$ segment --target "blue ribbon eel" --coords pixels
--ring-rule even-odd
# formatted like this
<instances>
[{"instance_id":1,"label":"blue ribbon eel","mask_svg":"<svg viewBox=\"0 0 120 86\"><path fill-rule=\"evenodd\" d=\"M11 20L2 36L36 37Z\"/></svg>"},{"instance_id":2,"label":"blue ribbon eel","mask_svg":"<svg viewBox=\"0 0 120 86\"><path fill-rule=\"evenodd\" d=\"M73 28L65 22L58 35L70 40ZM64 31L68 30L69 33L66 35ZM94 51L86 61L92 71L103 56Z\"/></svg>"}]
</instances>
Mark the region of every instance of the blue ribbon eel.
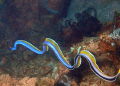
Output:
<instances>
[{"instance_id":1,"label":"blue ribbon eel","mask_svg":"<svg viewBox=\"0 0 120 86\"><path fill-rule=\"evenodd\" d=\"M52 49L57 57L61 63L69 69L72 70L75 68L78 68L81 64L81 56L85 58L86 58L89 63L91 69L96 75L105 80L108 81L112 82L116 80L116 79L120 73L120 68L118 72L115 76L108 76L103 73L99 68L96 62L96 60L93 54L86 50L83 50L78 53L74 58L74 65L71 65L67 60L63 54L60 48L57 43L53 40L49 38L46 38L44 42L43 43L43 50L40 50L34 46L30 43L26 41L22 40L18 40L14 43L14 47L11 47L11 50L16 50L18 44L20 44L26 47L32 51L38 54L44 54L47 50L48 52L48 46Z\"/></svg>"},{"instance_id":2,"label":"blue ribbon eel","mask_svg":"<svg viewBox=\"0 0 120 86\"><path fill-rule=\"evenodd\" d=\"M43 4L47 10L51 12L52 13L56 14L59 13L59 12L52 9L47 6L47 0L42 0Z\"/></svg>"}]
</instances>

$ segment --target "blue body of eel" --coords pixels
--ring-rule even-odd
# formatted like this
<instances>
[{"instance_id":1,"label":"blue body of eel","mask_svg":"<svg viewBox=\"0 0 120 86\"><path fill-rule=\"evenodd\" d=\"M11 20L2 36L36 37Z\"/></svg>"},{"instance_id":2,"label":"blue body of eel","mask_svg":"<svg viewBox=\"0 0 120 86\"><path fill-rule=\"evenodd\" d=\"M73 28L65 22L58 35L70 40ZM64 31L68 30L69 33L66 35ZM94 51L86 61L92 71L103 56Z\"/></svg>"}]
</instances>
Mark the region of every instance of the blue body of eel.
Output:
<instances>
[{"instance_id":1,"label":"blue body of eel","mask_svg":"<svg viewBox=\"0 0 120 86\"><path fill-rule=\"evenodd\" d=\"M118 72L115 76L108 76L106 75L101 71L96 63L96 60L93 54L86 50L83 50L78 53L74 58L74 65L72 65L67 61L62 52L60 48L57 43L53 40L49 38L46 38L44 42L43 43L43 50L40 50L34 46L30 43L26 41L22 40L18 40L14 43L14 47L11 47L11 50L16 50L18 44L20 44L28 48L32 51L38 54L44 54L47 50L48 52L48 46L52 49L57 57L61 63L69 69L72 70L75 68L78 68L81 64L81 56L82 56L87 59L87 60L89 63L91 70L98 76L103 79L111 82L115 81L118 76L120 73L120 68Z\"/></svg>"},{"instance_id":2,"label":"blue body of eel","mask_svg":"<svg viewBox=\"0 0 120 86\"><path fill-rule=\"evenodd\" d=\"M47 0L42 0L43 4L47 10L51 12L52 13L56 14L59 13L59 12L52 9L47 6Z\"/></svg>"}]
</instances>

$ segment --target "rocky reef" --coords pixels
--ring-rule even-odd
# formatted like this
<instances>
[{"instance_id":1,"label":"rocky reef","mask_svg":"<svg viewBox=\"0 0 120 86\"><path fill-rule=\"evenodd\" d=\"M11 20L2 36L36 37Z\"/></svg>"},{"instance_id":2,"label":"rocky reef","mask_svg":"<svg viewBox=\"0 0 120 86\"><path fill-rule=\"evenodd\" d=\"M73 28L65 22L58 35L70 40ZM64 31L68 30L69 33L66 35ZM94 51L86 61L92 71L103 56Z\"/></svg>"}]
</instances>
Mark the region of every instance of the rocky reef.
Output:
<instances>
[{"instance_id":1,"label":"rocky reef","mask_svg":"<svg viewBox=\"0 0 120 86\"><path fill-rule=\"evenodd\" d=\"M70 64L74 64L74 57L78 54L78 50L86 50L91 52L95 56L97 64L102 71L106 74L111 76L115 75L120 67L120 4L120 0L71 0L71 2L60 0L45 0L46 5L51 9L59 12L58 14L50 13L46 8L41 0L0 0L0 13L1 11L0 18L0 86L59 86L116 86L120 86L120 81L119 83L120 78L119 77L113 82L109 82L102 79L95 75L91 70L87 61L83 57L80 67L73 70L70 70L63 65L61 63L57 58L54 53L51 49L47 52L42 55L39 55L31 51L24 46L18 45L16 52L9 49L14 45L15 40L25 40L31 43L41 50L43 49L42 46L45 38L49 38L53 39L57 42L61 49L65 57ZM63 8L67 9L66 10L65 15ZM65 7L66 3L69 6Z\"/></svg>"},{"instance_id":2,"label":"rocky reef","mask_svg":"<svg viewBox=\"0 0 120 86\"><path fill-rule=\"evenodd\" d=\"M120 12L120 4L119 6L120 2L119 0L84 0L86 1L82 0L72 0L68 10L67 16L63 22L62 21L63 26L65 24L65 20L71 20L71 22L76 22L76 20L74 14L79 12L80 13L84 12L84 11L89 8L93 8L97 11L96 12L97 16L96 14L98 20L103 23L106 23L113 20L114 19L113 15L114 17L114 11ZM90 12L92 13L90 14L94 16L94 12Z\"/></svg>"}]
</instances>

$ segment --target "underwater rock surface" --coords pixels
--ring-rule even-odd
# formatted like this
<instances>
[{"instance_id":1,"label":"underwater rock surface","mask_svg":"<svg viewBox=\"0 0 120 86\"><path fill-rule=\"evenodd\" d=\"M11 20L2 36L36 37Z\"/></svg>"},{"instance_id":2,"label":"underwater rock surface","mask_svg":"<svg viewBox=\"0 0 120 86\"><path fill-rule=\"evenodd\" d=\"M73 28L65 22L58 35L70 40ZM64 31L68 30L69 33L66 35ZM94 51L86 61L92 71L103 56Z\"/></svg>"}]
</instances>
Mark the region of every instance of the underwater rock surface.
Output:
<instances>
[{"instance_id":1,"label":"underwater rock surface","mask_svg":"<svg viewBox=\"0 0 120 86\"><path fill-rule=\"evenodd\" d=\"M96 9L97 17L98 20L103 23L106 23L113 20L114 16L114 13L115 11L120 12L120 1L118 0L72 0L68 10L67 16L63 22L62 24L64 25L64 21L66 20L70 20L70 18L72 22L76 22L77 21L74 16L76 12L77 14L77 12L81 13L88 9L89 8L91 8ZM91 12L91 15L93 15L93 12Z\"/></svg>"}]
</instances>

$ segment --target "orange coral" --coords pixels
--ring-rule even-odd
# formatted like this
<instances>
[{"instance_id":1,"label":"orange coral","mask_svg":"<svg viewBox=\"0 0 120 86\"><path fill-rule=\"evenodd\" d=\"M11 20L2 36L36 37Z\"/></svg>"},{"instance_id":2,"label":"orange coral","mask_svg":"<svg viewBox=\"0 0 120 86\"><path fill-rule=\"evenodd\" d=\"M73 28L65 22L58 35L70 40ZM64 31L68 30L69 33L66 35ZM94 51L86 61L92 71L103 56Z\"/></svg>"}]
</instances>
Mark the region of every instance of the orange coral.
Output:
<instances>
[{"instance_id":1,"label":"orange coral","mask_svg":"<svg viewBox=\"0 0 120 86\"><path fill-rule=\"evenodd\" d=\"M4 75L0 75L0 86L35 86L38 80L36 79L38 78L32 77L34 78L26 77L25 77L20 80L16 79L17 78L12 78L11 76L7 74L2 74Z\"/></svg>"},{"instance_id":2,"label":"orange coral","mask_svg":"<svg viewBox=\"0 0 120 86\"><path fill-rule=\"evenodd\" d=\"M111 51L118 52L116 48L120 48L119 45L120 47L120 41L118 39L114 39L110 37L110 34L113 33L113 30L120 28L120 13L115 12L114 15L114 21L108 22L107 24L103 25L101 31L99 32L99 36L101 40L99 46L100 44L100 47L103 52L107 52ZM112 46L112 44L113 43L116 45Z\"/></svg>"},{"instance_id":3,"label":"orange coral","mask_svg":"<svg viewBox=\"0 0 120 86\"><path fill-rule=\"evenodd\" d=\"M100 45L99 43L100 49L104 52L115 51L116 49L116 47L114 46L111 45L113 44L103 41L104 40L100 40Z\"/></svg>"}]
</instances>

